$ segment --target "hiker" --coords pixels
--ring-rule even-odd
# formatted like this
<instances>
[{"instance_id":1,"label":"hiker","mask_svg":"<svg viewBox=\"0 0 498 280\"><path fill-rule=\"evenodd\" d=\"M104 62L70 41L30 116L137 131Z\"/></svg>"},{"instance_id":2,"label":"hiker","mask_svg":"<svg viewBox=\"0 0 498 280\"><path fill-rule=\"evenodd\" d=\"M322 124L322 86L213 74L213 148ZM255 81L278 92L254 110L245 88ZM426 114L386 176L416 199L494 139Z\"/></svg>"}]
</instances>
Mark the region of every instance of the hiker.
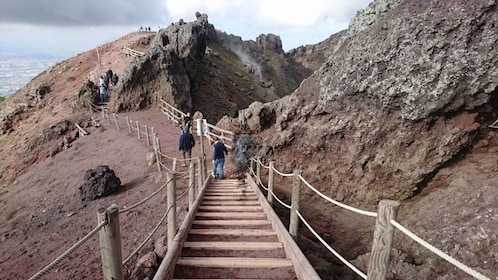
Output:
<instances>
[{"instance_id":1,"label":"hiker","mask_svg":"<svg viewBox=\"0 0 498 280\"><path fill-rule=\"evenodd\" d=\"M104 86L105 84L104 85L104 80L103 76L100 76L99 81L99 86Z\"/></svg>"},{"instance_id":2,"label":"hiker","mask_svg":"<svg viewBox=\"0 0 498 280\"><path fill-rule=\"evenodd\" d=\"M212 178L216 178L216 174L218 166L220 167L219 174L219 179L223 179L224 177L224 171L223 173L225 157L228 153L226 146L220 141L218 137L215 137L215 142L213 148L213 167Z\"/></svg>"},{"instance_id":3,"label":"hiker","mask_svg":"<svg viewBox=\"0 0 498 280\"><path fill-rule=\"evenodd\" d=\"M101 101L102 103L106 102L107 98L107 93L106 89L104 85L100 85L99 88Z\"/></svg>"},{"instance_id":4,"label":"hiker","mask_svg":"<svg viewBox=\"0 0 498 280\"><path fill-rule=\"evenodd\" d=\"M107 90L109 87L109 78L106 74L105 76L103 76L104 85L106 88Z\"/></svg>"},{"instance_id":5,"label":"hiker","mask_svg":"<svg viewBox=\"0 0 498 280\"><path fill-rule=\"evenodd\" d=\"M192 119L190 113L191 112L187 112L185 116L183 118L182 123L182 127L184 131L188 131L191 132L192 123Z\"/></svg>"},{"instance_id":6,"label":"hiker","mask_svg":"<svg viewBox=\"0 0 498 280\"><path fill-rule=\"evenodd\" d=\"M186 161L188 160L190 164L191 158L191 151L192 149L195 145L195 141L193 135L187 129L180 137L179 145L179 149L182 153L183 159L184 160L181 166L187 166Z\"/></svg>"},{"instance_id":7,"label":"hiker","mask_svg":"<svg viewBox=\"0 0 498 280\"><path fill-rule=\"evenodd\" d=\"M119 79L116 73L114 73L112 77L112 82L113 86L117 86L115 85L117 84Z\"/></svg>"},{"instance_id":8,"label":"hiker","mask_svg":"<svg viewBox=\"0 0 498 280\"><path fill-rule=\"evenodd\" d=\"M113 71L109 68L107 72L106 71L106 76L109 82L110 79L111 81L111 85L115 85L112 83Z\"/></svg>"}]
</instances>

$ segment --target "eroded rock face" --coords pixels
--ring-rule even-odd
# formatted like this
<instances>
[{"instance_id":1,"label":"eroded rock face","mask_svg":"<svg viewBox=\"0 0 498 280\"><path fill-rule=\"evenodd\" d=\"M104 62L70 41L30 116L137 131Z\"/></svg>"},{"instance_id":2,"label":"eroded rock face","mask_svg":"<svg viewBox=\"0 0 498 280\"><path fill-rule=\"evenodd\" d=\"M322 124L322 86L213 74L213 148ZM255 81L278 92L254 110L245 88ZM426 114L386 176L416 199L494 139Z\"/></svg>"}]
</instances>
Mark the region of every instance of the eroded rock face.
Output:
<instances>
[{"instance_id":1,"label":"eroded rock face","mask_svg":"<svg viewBox=\"0 0 498 280\"><path fill-rule=\"evenodd\" d=\"M263 129L261 156L266 157L270 150L277 154L275 158L288 158L285 162L275 164L288 171L300 166L305 177L327 183L327 192L342 200L373 206L382 198L402 200L416 195L435 172L475 142L476 135L497 117L492 112L497 104L498 58L496 54L498 14L495 1L444 3L437 1L408 1L395 1L381 9L375 21L348 37L321 68L303 83L292 95L270 103L252 105L245 111L248 127L253 133ZM274 112L276 117L270 126L259 125L271 119L260 112ZM371 4L376 6L380 0Z\"/></svg>"},{"instance_id":2,"label":"eroded rock face","mask_svg":"<svg viewBox=\"0 0 498 280\"><path fill-rule=\"evenodd\" d=\"M149 50L145 56L137 59L123 72L120 82L114 92L113 108L117 111L128 110L137 110L145 108L163 98L171 104L177 104L182 110L187 111L192 110L191 89L191 78L195 77L197 63L201 62L205 52L207 39L215 33L214 28L207 20L207 15L199 15L196 21L187 23L180 21L160 30L152 42Z\"/></svg>"},{"instance_id":3,"label":"eroded rock face","mask_svg":"<svg viewBox=\"0 0 498 280\"><path fill-rule=\"evenodd\" d=\"M110 195L118 191L121 186L121 181L109 167L110 166L102 165L94 169L87 170L84 177L84 181L83 185L79 187L80 197L82 201L89 200L94 200L106 196Z\"/></svg>"},{"instance_id":4,"label":"eroded rock face","mask_svg":"<svg viewBox=\"0 0 498 280\"><path fill-rule=\"evenodd\" d=\"M100 96L98 86L91 81L90 80L86 80L75 96L71 103L72 109L74 110L89 109L90 103L99 104L100 100Z\"/></svg>"}]
</instances>

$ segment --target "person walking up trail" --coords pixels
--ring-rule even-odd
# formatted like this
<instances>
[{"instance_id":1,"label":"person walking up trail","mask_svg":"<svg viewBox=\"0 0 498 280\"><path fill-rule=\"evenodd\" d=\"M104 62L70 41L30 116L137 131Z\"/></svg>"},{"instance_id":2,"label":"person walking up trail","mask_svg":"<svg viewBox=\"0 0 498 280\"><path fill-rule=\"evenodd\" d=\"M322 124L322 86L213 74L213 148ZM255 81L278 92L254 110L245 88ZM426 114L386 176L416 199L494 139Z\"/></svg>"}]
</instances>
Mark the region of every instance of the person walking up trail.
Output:
<instances>
[{"instance_id":1,"label":"person walking up trail","mask_svg":"<svg viewBox=\"0 0 498 280\"><path fill-rule=\"evenodd\" d=\"M195 141L193 135L188 130L181 134L179 142L179 149L182 153L183 159L184 160L181 166L187 166L186 162L189 161L190 164L191 158L191 151L192 149L195 145Z\"/></svg>"},{"instance_id":2,"label":"person walking up trail","mask_svg":"<svg viewBox=\"0 0 498 280\"><path fill-rule=\"evenodd\" d=\"M223 179L224 177L224 170L223 172L224 167L225 155L229 154L228 153L227 149L223 142L221 142L216 136L215 141L213 148L213 168L212 177L215 178L216 176L217 170L219 165L219 179Z\"/></svg>"}]
</instances>

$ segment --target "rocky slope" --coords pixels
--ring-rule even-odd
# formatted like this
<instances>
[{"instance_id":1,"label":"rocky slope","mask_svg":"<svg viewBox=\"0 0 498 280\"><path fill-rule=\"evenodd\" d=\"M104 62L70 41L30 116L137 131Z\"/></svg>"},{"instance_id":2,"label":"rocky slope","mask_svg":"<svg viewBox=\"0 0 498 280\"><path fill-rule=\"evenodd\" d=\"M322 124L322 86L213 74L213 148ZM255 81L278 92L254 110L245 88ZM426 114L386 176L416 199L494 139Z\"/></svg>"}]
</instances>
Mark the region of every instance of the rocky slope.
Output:
<instances>
[{"instance_id":1,"label":"rocky slope","mask_svg":"<svg viewBox=\"0 0 498 280\"><path fill-rule=\"evenodd\" d=\"M215 122L225 115L236 116L238 110L246 107L253 101L267 102L289 94L296 88L302 80L311 74L311 70L296 62L282 50L282 43L277 35L260 35L256 41L243 41L238 37L217 30L208 21L207 15L197 13L197 20L193 22L178 22L160 30L151 43L145 56L134 61L126 70L122 78L122 83L116 89L118 99L114 100L113 107L115 111L134 110L145 108L157 103L160 97L184 111L201 111L209 121Z\"/></svg>"},{"instance_id":2,"label":"rocky slope","mask_svg":"<svg viewBox=\"0 0 498 280\"><path fill-rule=\"evenodd\" d=\"M404 221L415 227L423 236L462 258L479 270L496 277L496 233L498 221L497 178L496 134L487 126L498 117L498 59L496 46L498 42L498 11L496 1L404 1L375 1L352 21L350 28L335 44L335 48L324 64L291 95L270 103L253 103L245 112L247 126L242 128L255 135L261 146L257 153L264 161L275 160L275 167L285 171L303 169L303 176L333 198L359 207L373 210L379 200L388 198L401 201L413 208L403 208ZM438 275L452 274L454 270L431 259L426 260L427 270ZM420 251L407 246L405 241L397 246L415 255ZM472 162L472 167L462 174L463 162ZM220 125L233 126L237 121L221 120ZM465 277L455 272L457 276L444 279L461 279ZM397 268L393 277L404 275ZM486 178L485 183L476 178ZM448 195L455 199L446 201ZM467 209L460 214L457 209Z\"/></svg>"}]
</instances>

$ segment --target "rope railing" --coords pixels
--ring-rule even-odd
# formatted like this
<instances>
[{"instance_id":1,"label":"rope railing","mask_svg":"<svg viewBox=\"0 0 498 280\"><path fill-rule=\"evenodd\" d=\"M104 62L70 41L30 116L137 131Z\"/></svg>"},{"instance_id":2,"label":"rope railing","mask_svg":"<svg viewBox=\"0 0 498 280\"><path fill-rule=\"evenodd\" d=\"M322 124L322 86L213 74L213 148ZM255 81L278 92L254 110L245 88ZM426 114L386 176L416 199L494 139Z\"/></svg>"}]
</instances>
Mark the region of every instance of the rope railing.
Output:
<instances>
[{"instance_id":1,"label":"rope railing","mask_svg":"<svg viewBox=\"0 0 498 280\"><path fill-rule=\"evenodd\" d=\"M341 203L326 196L315 188L310 184L300 175L297 177L310 189L318 195L327 201L332 203L338 206L353 212L363 215L373 217L377 217L377 213L375 212L367 211L355 208L345 204Z\"/></svg>"},{"instance_id":2,"label":"rope railing","mask_svg":"<svg viewBox=\"0 0 498 280\"><path fill-rule=\"evenodd\" d=\"M144 203L153 197L167 186L171 179L169 180L159 188L148 196L143 199L140 201L128 207L125 206L121 209L119 210L119 214L128 212Z\"/></svg>"},{"instance_id":3,"label":"rope railing","mask_svg":"<svg viewBox=\"0 0 498 280\"><path fill-rule=\"evenodd\" d=\"M163 222L167 217L172 208L172 206L170 206L165 213L158 223L154 228L148 235L142 243L131 253L130 254L122 263L123 266L135 256L145 245L151 238L155 233Z\"/></svg>"},{"instance_id":4,"label":"rope railing","mask_svg":"<svg viewBox=\"0 0 498 280\"><path fill-rule=\"evenodd\" d=\"M34 280L38 279L43 276L48 272L55 266L57 265L76 249L78 248L89 239L96 233L104 226L108 223L104 222L98 225L90 232L77 242L58 257L53 261L38 272L36 274L29 278L29 280Z\"/></svg>"},{"instance_id":5,"label":"rope railing","mask_svg":"<svg viewBox=\"0 0 498 280\"><path fill-rule=\"evenodd\" d=\"M321 237L311 226L302 215L298 210L297 213L300 219L303 223L308 229L320 242L321 243L344 264L358 275L364 279L367 279L367 275L357 268L347 260L343 257L326 242Z\"/></svg>"},{"instance_id":6,"label":"rope railing","mask_svg":"<svg viewBox=\"0 0 498 280\"><path fill-rule=\"evenodd\" d=\"M267 191L281 204L291 210L291 225L292 223L292 212L294 211L299 218L319 241L342 262L361 277L367 280L367 275L352 265L343 257L322 239L309 223L307 222L299 211L299 205L294 206L294 202L298 202L300 199L294 200L294 187L293 192L292 205L285 205L274 193L271 188L264 185L260 177L260 168L261 166L284 177L294 176L308 188L323 199L335 205L358 214L377 218L371 255L369 266L368 276L377 279L384 279L387 272L387 268L389 264L389 254L391 246L393 231L384 225L387 224L392 225L392 229L396 228L421 245L458 268L475 278L481 280L491 280L491 279L463 264L457 260L441 251L422 239L418 237L400 224L394 220L399 203L392 201L384 200L379 203L379 212L374 212L362 210L339 202L326 196L326 195L319 191L302 177L299 170L299 173L286 174L278 171L271 162L269 167L265 166L260 159L251 158L251 161L256 163L257 172L255 172L251 163L250 173L256 180L261 187ZM292 236L292 224L289 228ZM269 180L274 177L269 175ZM381 236L384 241L380 241ZM297 189L300 188L298 183ZM297 194L299 197L299 190Z\"/></svg>"},{"instance_id":7,"label":"rope railing","mask_svg":"<svg viewBox=\"0 0 498 280\"><path fill-rule=\"evenodd\" d=\"M466 273L477 279L482 280L491 280L491 279L474 270L466 265L457 260L435 247L419 237L400 224L394 220L390 220L390 223L396 228L416 242L418 243L427 249L440 257L453 265Z\"/></svg>"}]
</instances>

